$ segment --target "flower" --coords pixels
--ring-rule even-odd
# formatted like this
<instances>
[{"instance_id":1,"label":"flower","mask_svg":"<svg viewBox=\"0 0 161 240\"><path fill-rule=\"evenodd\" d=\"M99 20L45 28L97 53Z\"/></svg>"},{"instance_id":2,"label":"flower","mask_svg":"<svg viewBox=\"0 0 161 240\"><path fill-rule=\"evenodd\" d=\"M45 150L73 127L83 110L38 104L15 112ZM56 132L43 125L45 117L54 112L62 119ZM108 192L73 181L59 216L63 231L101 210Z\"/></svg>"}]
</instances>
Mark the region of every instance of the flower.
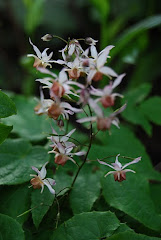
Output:
<instances>
[{"instance_id":1,"label":"flower","mask_svg":"<svg viewBox=\"0 0 161 240\"><path fill-rule=\"evenodd\" d=\"M38 104L34 109L35 113L38 115L46 114L48 113L48 109L52 106L53 102L51 99L44 99L44 95L42 90L40 87L40 100Z\"/></svg>"},{"instance_id":2,"label":"flower","mask_svg":"<svg viewBox=\"0 0 161 240\"><path fill-rule=\"evenodd\" d=\"M113 169L115 170L113 171L111 171L106 174L105 173L105 177L110 174L113 174L114 176L115 181L122 182L120 181L126 180L126 172L131 172L135 173L136 172L130 169L124 169L128 166L132 164L137 163L141 160L141 157L136 158L132 161L128 163L123 166L122 165L118 160L118 156L120 156L120 155L119 153L116 157L115 163L110 164L112 165L105 163L107 162L100 161L98 158L98 162L101 164L108 166Z\"/></svg>"},{"instance_id":3,"label":"flower","mask_svg":"<svg viewBox=\"0 0 161 240\"><path fill-rule=\"evenodd\" d=\"M68 142L68 140L73 133L74 133L76 129L72 129L69 133L61 137L58 135L54 129L52 129L53 133L53 134L57 136L54 136L48 137L52 142L54 144L50 145L53 149L54 150L47 152L50 153L55 153L55 162L56 164L64 166L67 161L67 160L71 160L73 163L77 163L73 160L72 156L73 157L74 155L79 156L84 155L85 153L84 151L74 152L76 153L71 153L71 152L76 145L74 143L70 142Z\"/></svg>"},{"instance_id":4,"label":"flower","mask_svg":"<svg viewBox=\"0 0 161 240\"><path fill-rule=\"evenodd\" d=\"M87 82L90 83L91 83L92 79L94 81L100 81L102 79L103 75L105 75L109 77L112 76L112 77L116 77L118 76L114 71L114 70L109 67L105 66L104 66L108 57L109 53L109 51L115 46L110 45L108 46L104 49L98 54L95 46L93 45L91 45L91 55L93 59L90 59L90 70L87 78Z\"/></svg>"},{"instance_id":5,"label":"flower","mask_svg":"<svg viewBox=\"0 0 161 240\"><path fill-rule=\"evenodd\" d=\"M109 115L109 117L105 117L102 111L102 110L93 99L90 98L88 101L89 104L92 109L93 109L97 116L94 116L81 119L77 120L78 123L82 123L91 121L92 122L96 122L97 124L97 129L103 131L108 129L109 131L110 129L112 124L119 128L119 120L116 116L120 113L125 110L126 106L126 104L125 104L120 108L116 110L116 111Z\"/></svg>"},{"instance_id":6,"label":"flower","mask_svg":"<svg viewBox=\"0 0 161 240\"><path fill-rule=\"evenodd\" d=\"M44 88L49 88L50 90L50 96L52 99L59 98L63 97L64 95L70 98L69 94L70 95L73 95L78 97L78 95L72 91L75 91L73 87L70 85L75 85L79 86L80 85L75 82L68 80L68 78L67 74L63 68L61 71L60 71L58 76L47 69L42 68L38 68L39 71L43 73L51 75L53 77L46 77L42 79L37 79L35 80L47 86L42 87Z\"/></svg>"},{"instance_id":7,"label":"flower","mask_svg":"<svg viewBox=\"0 0 161 240\"><path fill-rule=\"evenodd\" d=\"M33 165L32 168L38 175L35 175L31 174L29 175L35 177L30 180L32 181L30 181L34 189L40 189L41 187L41 193L42 193L44 189L44 185L46 185L51 193L54 194L55 194L55 190L51 187L56 184L54 179L49 178L45 178L46 176L46 168L45 168L48 163L47 161L42 167L40 171L35 167Z\"/></svg>"},{"instance_id":8,"label":"flower","mask_svg":"<svg viewBox=\"0 0 161 240\"><path fill-rule=\"evenodd\" d=\"M111 81L109 85L105 86L105 88L103 90L99 89L95 89L95 88L91 86L91 90L92 89L90 92L91 94L96 96L100 96L101 97L97 99L96 102L100 101L102 104L104 108L106 108L114 105L115 101L115 98L116 96L123 97L121 94L116 93L112 93L113 89L119 85L121 83L122 79L125 75L126 74L121 74L121 75L117 77L113 83Z\"/></svg>"},{"instance_id":9,"label":"flower","mask_svg":"<svg viewBox=\"0 0 161 240\"><path fill-rule=\"evenodd\" d=\"M42 67L46 68L48 65L51 69L52 68L52 64L51 66L50 62L54 62L54 60L50 60L53 54L53 52L50 53L48 57L47 52L47 50L50 48L47 48L41 53L39 49L32 43L30 38L29 37L29 41L31 45L32 45L35 52L36 52L37 56L32 54L29 54L26 56L30 57L34 57L35 59L35 63L34 61L33 67L39 68L37 67Z\"/></svg>"}]
</instances>

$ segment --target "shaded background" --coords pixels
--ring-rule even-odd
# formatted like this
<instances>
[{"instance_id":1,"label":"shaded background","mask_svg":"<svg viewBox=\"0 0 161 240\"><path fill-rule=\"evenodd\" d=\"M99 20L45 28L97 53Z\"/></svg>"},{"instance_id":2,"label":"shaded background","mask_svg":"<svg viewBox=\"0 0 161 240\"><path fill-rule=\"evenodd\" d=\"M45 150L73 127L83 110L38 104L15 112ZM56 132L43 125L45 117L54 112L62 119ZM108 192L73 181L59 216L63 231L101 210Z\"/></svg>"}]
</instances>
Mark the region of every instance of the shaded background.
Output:
<instances>
[{"instance_id":1,"label":"shaded background","mask_svg":"<svg viewBox=\"0 0 161 240\"><path fill-rule=\"evenodd\" d=\"M4 90L10 91L28 96L38 94L38 86L34 81L37 76L37 72L32 67L33 59L25 57L29 53L34 53L28 41L29 36L37 47L42 51L44 48L49 47L54 53L53 59L58 59L57 51L63 48L64 44L59 40L55 39L51 42L44 42L40 39L44 34L49 33L61 36L63 38L82 38L90 36L95 39L99 40L98 50L102 50L107 45L112 44L116 46L111 52L111 59L109 63L118 73L126 72L127 76L123 82L120 91L127 92L138 88L145 83L149 84L151 90L149 96L160 95L161 85L160 43L161 41L161 5L159 0L120 0L98 0L16 0L0 0L0 29L1 33L0 44L0 88ZM153 130L151 136L147 134L140 124L135 124L133 128L137 135L143 142L155 166L160 162L158 155L161 156L160 140L161 130L160 126L153 124Z\"/></svg>"}]
</instances>

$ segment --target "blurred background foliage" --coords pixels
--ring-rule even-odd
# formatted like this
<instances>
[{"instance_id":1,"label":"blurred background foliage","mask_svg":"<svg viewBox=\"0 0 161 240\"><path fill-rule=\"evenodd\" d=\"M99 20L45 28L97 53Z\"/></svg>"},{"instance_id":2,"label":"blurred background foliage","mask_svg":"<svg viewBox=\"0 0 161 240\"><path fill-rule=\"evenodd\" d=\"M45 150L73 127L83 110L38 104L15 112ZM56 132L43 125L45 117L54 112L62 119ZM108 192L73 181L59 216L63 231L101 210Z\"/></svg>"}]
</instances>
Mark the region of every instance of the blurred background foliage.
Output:
<instances>
[{"instance_id":1,"label":"blurred background foliage","mask_svg":"<svg viewBox=\"0 0 161 240\"><path fill-rule=\"evenodd\" d=\"M0 29L1 33L0 44L0 85L1 89L29 96L38 95L39 86L33 81L38 77L38 73L32 66L33 59L25 57L29 53L34 53L27 39L31 38L33 42L41 51L48 46L54 53L53 59L59 58L57 51L64 47L64 43L59 40L55 39L51 42L46 43L41 40L42 36L48 33L60 36L65 39L72 38L84 38L89 36L95 39L99 40L98 51L110 44L115 45L115 48L111 52L111 58L108 64L120 74L126 72L126 77L120 89L125 95L125 101L129 102L129 107L122 117L126 120L130 127L145 144L148 152L151 156L154 164L158 163L157 155L161 153L159 139L161 132L161 128L157 125L161 124L161 99L153 96L160 95L161 84L160 80L161 76L160 57L161 21L161 7L160 0L121 0L123 1L115 0L52 0L0 0ZM103 81L100 86L105 86L107 81Z\"/></svg>"}]
</instances>

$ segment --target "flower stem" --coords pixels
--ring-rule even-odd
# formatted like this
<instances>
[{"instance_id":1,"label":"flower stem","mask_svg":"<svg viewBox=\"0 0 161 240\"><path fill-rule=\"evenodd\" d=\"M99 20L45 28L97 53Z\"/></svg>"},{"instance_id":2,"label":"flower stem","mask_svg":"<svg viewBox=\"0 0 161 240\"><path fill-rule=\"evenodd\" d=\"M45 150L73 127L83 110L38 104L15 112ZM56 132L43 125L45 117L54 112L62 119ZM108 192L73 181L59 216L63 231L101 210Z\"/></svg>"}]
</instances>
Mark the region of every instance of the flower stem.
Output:
<instances>
[{"instance_id":1,"label":"flower stem","mask_svg":"<svg viewBox=\"0 0 161 240\"><path fill-rule=\"evenodd\" d=\"M91 148L93 136L92 121L90 124L90 139L88 149L85 156L83 161L81 165L80 165L78 169L71 185L71 187L69 191L69 194L74 185L79 173L81 169L84 165L87 159L89 152ZM90 113L90 114L92 117L92 113L89 104L88 106Z\"/></svg>"}]
</instances>

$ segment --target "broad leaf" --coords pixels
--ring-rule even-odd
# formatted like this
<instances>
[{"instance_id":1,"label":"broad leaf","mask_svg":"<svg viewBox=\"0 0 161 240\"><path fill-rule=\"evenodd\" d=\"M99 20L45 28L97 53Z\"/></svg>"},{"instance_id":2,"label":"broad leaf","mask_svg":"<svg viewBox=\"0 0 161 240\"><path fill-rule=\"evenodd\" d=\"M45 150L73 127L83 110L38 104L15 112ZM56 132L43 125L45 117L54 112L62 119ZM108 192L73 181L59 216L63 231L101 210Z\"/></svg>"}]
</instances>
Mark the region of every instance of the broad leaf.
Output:
<instances>
[{"instance_id":1,"label":"broad leaf","mask_svg":"<svg viewBox=\"0 0 161 240\"><path fill-rule=\"evenodd\" d=\"M8 126L1 123L0 124L0 144L7 138L13 127L12 126Z\"/></svg>"},{"instance_id":2,"label":"broad leaf","mask_svg":"<svg viewBox=\"0 0 161 240\"><path fill-rule=\"evenodd\" d=\"M43 139L47 137L51 131L50 123L51 123L50 119L46 116L37 116L34 112L34 108L37 104L37 100L36 102L34 98L27 98L23 96L15 96L14 100L17 108L17 115L5 119L5 123L7 123L13 125L13 132L17 133L20 137L34 141L38 141Z\"/></svg>"},{"instance_id":3,"label":"broad leaf","mask_svg":"<svg viewBox=\"0 0 161 240\"><path fill-rule=\"evenodd\" d=\"M108 238L108 240L128 240L126 239L131 240L159 240L160 238L155 237L147 236L140 234L135 233L127 231L128 232L125 232L119 233Z\"/></svg>"},{"instance_id":4,"label":"broad leaf","mask_svg":"<svg viewBox=\"0 0 161 240\"><path fill-rule=\"evenodd\" d=\"M93 171L91 164L84 166L84 167L79 174L76 181L74 186L70 194L70 201L71 207L75 215L76 214L83 212L87 212L90 211L94 203L97 199L99 197L100 191L100 179L99 172L97 171Z\"/></svg>"},{"instance_id":5,"label":"broad leaf","mask_svg":"<svg viewBox=\"0 0 161 240\"><path fill-rule=\"evenodd\" d=\"M114 126L111 130L112 135L109 135L107 131L98 133L97 138L99 141L99 145L93 144L88 157L91 160L97 160L97 158L101 159L110 156L115 156L120 153L122 156L126 156L134 158L141 156L142 160L138 163L131 166L131 168L137 172L136 174L141 174L143 178L160 180L161 176L158 172L154 170L151 162L150 159L145 150L145 148L139 139L137 139L132 131L128 128L122 125L120 125L120 129L115 128ZM120 157L120 160L123 165L128 162L130 161L130 160L123 158L122 160ZM114 162L115 158L111 158L107 158L107 161L110 163Z\"/></svg>"},{"instance_id":6,"label":"broad leaf","mask_svg":"<svg viewBox=\"0 0 161 240\"><path fill-rule=\"evenodd\" d=\"M113 213L109 212L91 212L89 213L84 213L77 215L73 217L63 224L54 232L52 237L51 240L56 240L54 239L61 240L82 240L89 239L96 240L111 236L115 230L119 227L119 222L115 215Z\"/></svg>"},{"instance_id":7,"label":"broad leaf","mask_svg":"<svg viewBox=\"0 0 161 240\"><path fill-rule=\"evenodd\" d=\"M52 204L54 200L54 195L49 192L49 190L45 186L43 193L40 193L40 190L33 190L31 197L31 201L32 217L34 223L37 229L43 218L49 209Z\"/></svg>"},{"instance_id":8,"label":"broad leaf","mask_svg":"<svg viewBox=\"0 0 161 240\"><path fill-rule=\"evenodd\" d=\"M16 108L14 103L6 94L1 91L0 92L0 118L5 118L14 114L16 114Z\"/></svg>"},{"instance_id":9,"label":"broad leaf","mask_svg":"<svg viewBox=\"0 0 161 240\"><path fill-rule=\"evenodd\" d=\"M0 229L1 239L6 240L23 240L25 239L23 231L19 223L15 220L8 216L1 214L0 215Z\"/></svg>"},{"instance_id":10,"label":"broad leaf","mask_svg":"<svg viewBox=\"0 0 161 240\"><path fill-rule=\"evenodd\" d=\"M1 213L2 213L11 217L18 221L20 223L24 223L28 217L28 214L22 214L25 213L30 207L30 192L31 192L27 185L22 185L18 186L9 186L11 187L6 186L1 190L0 209ZM18 217L16 217L20 215L22 216Z\"/></svg>"},{"instance_id":11,"label":"broad leaf","mask_svg":"<svg viewBox=\"0 0 161 240\"><path fill-rule=\"evenodd\" d=\"M120 183L119 182L115 182L113 176L106 176L108 177L102 179L102 182L103 194L106 200L110 205L111 206L120 210L124 212L143 224L147 227L154 230L159 231L161 230L161 217L156 213L154 205L150 197L149 185L148 181L142 178L139 174L127 173L127 180ZM109 170L107 167L107 171Z\"/></svg>"},{"instance_id":12,"label":"broad leaf","mask_svg":"<svg viewBox=\"0 0 161 240\"><path fill-rule=\"evenodd\" d=\"M29 142L20 139L12 140L11 139L6 141L0 146L0 184L2 185L6 184L8 185L19 184L30 180L31 179L30 174L36 173L30 168L33 166L40 168L49 158L48 157L47 151L42 147L36 146L32 147L32 146Z\"/></svg>"},{"instance_id":13,"label":"broad leaf","mask_svg":"<svg viewBox=\"0 0 161 240\"><path fill-rule=\"evenodd\" d=\"M149 120L156 124L161 125L161 97L157 96L153 97L152 97L142 103L140 107L142 112L143 112L148 119Z\"/></svg>"}]
</instances>

